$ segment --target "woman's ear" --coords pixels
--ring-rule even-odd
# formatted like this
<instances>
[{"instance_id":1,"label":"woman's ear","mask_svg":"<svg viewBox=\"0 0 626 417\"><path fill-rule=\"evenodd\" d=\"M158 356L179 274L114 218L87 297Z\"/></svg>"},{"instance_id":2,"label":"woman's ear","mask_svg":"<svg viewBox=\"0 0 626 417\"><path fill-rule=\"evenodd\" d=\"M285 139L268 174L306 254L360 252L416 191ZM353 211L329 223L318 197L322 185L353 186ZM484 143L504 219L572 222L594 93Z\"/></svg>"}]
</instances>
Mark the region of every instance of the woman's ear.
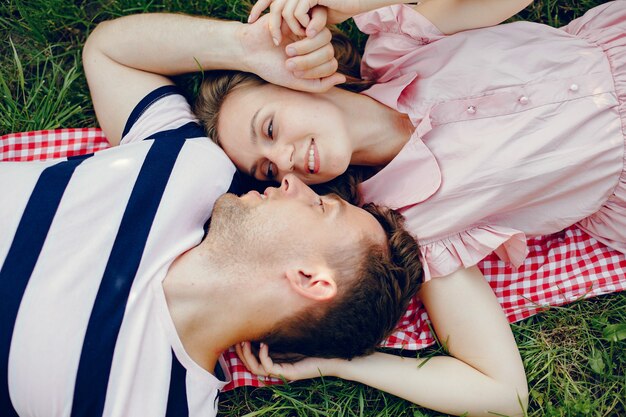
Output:
<instances>
[{"instance_id":1,"label":"woman's ear","mask_svg":"<svg viewBox=\"0 0 626 417\"><path fill-rule=\"evenodd\" d=\"M293 269L286 271L285 275L292 289L301 295L307 298L318 301L323 301L330 300L336 296L337 290L337 285L332 272L324 268L308 269L310 270L297 269Z\"/></svg>"}]
</instances>

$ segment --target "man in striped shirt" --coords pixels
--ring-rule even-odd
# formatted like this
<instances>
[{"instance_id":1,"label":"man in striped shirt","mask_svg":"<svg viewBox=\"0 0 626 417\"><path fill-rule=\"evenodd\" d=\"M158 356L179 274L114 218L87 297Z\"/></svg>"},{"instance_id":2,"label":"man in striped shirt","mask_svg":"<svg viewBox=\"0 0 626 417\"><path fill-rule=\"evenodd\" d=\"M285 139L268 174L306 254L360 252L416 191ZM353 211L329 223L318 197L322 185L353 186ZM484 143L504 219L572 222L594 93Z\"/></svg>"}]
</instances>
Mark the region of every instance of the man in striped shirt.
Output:
<instances>
[{"instance_id":1,"label":"man in striped shirt","mask_svg":"<svg viewBox=\"0 0 626 417\"><path fill-rule=\"evenodd\" d=\"M230 378L220 355L228 346L250 340L262 340L271 335L272 348L307 355L350 357L368 352L390 332L419 283L390 264L389 233L403 233L393 221L382 226L372 214L334 197L320 197L291 174L277 187L236 197L236 193L235 168L222 151L206 137L187 104L166 76L196 69L197 62L234 58L237 48L232 23L165 15L130 16L101 25L89 39L84 54L84 64L98 119L109 140L122 145L92 155L35 163L5 163L0 166L0 189L4 202L0 208L0 416L215 416L219 391ZM176 36L177 49L158 36L165 27ZM373 262L388 273L385 277L370 272L367 266ZM375 298L381 312L358 300ZM223 48L234 55L225 58Z\"/></svg>"}]
</instances>

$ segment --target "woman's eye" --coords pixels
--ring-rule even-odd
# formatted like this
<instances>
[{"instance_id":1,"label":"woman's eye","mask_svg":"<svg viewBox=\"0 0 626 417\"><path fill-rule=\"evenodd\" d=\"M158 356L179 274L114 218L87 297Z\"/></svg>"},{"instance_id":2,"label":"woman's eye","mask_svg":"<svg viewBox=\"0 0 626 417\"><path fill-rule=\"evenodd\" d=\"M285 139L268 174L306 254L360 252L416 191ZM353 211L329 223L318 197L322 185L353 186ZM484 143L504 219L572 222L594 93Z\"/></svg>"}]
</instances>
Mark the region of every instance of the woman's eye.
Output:
<instances>
[{"instance_id":1,"label":"woman's eye","mask_svg":"<svg viewBox=\"0 0 626 417\"><path fill-rule=\"evenodd\" d=\"M266 176L268 179L272 179L274 178L276 174L274 170L274 166L272 162L268 162L267 167Z\"/></svg>"},{"instance_id":2,"label":"woman's eye","mask_svg":"<svg viewBox=\"0 0 626 417\"><path fill-rule=\"evenodd\" d=\"M267 131L267 136L271 139L273 139L273 119L270 119L270 120L268 124Z\"/></svg>"}]
</instances>

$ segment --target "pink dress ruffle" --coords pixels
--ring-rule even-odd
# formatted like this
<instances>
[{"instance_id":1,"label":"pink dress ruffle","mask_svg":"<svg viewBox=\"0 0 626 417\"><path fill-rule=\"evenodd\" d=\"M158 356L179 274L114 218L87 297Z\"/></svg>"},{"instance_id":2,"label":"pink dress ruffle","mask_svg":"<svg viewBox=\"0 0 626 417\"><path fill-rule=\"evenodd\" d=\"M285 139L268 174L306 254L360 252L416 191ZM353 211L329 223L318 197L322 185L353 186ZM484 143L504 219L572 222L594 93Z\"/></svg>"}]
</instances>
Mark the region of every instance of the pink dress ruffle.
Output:
<instances>
[{"instance_id":1,"label":"pink dress ruffle","mask_svg":"<svg viewBox=\"0 0 626 417\"><path fill-rule=\"evenodd\" d=\"M483 225L431 242L419 242L423 261L424 272L426 281L433 276L446 276L459 269L471 267L494 251L500 259L517 267L523 263L528 253L525 234L520 231L500 226Z\"/></svg>"},{"instance_id":2,"label":"pink dress ruffle","mask_svg":"<svg viewBox=\"0 0 626 417\"><path fill-rule=\"evenodd\" d=\"M602 48L608 58L619 103L619 112L624 136L626 139L626 1L616 1L601 5L590 10L580 18L573 21L562 29L571 34L587 40L591 43ZM598 212L580 221L577 225L599 241L621 252L626 254L626 141L625 139L624 168L613 193Z\"/></svg>"}]
</instances>

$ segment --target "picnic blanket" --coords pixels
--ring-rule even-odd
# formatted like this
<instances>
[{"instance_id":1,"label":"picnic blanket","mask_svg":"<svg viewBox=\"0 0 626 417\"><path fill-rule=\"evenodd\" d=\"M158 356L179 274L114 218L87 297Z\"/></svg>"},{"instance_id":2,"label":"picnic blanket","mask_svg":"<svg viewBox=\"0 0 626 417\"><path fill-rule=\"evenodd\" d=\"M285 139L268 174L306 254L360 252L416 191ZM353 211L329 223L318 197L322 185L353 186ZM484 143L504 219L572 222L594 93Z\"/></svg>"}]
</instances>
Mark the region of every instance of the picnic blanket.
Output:
<instances>
[{"instance_id":1,"label":"picnic blanket","mask_svg":"<svg viewBox=\"0 0 626 417\"><path fill-rule=\"evenodd\" d=\"M576 227L572 226L556 234L528 239L529 254L522 266L516 269L499 260L493 253L478 264L496 295L510 323L524 319L553 306L558 306L581 299L624 290L626 286L626 256L605 246ZM11 134L0 137L0 161L33 161L72 156L99 151L109 146L100 129L92 128L80 128L37 131ZM384 343L384 347L411 350L421 349L435 343L428 324L428 315L419 300L415 297L395 331ZM233 380L225 389L230 389L240 386L259 386L281 382L275 379L261 379L247 372L232 348L224 354Z\"/></svg>"}]
</instances>

